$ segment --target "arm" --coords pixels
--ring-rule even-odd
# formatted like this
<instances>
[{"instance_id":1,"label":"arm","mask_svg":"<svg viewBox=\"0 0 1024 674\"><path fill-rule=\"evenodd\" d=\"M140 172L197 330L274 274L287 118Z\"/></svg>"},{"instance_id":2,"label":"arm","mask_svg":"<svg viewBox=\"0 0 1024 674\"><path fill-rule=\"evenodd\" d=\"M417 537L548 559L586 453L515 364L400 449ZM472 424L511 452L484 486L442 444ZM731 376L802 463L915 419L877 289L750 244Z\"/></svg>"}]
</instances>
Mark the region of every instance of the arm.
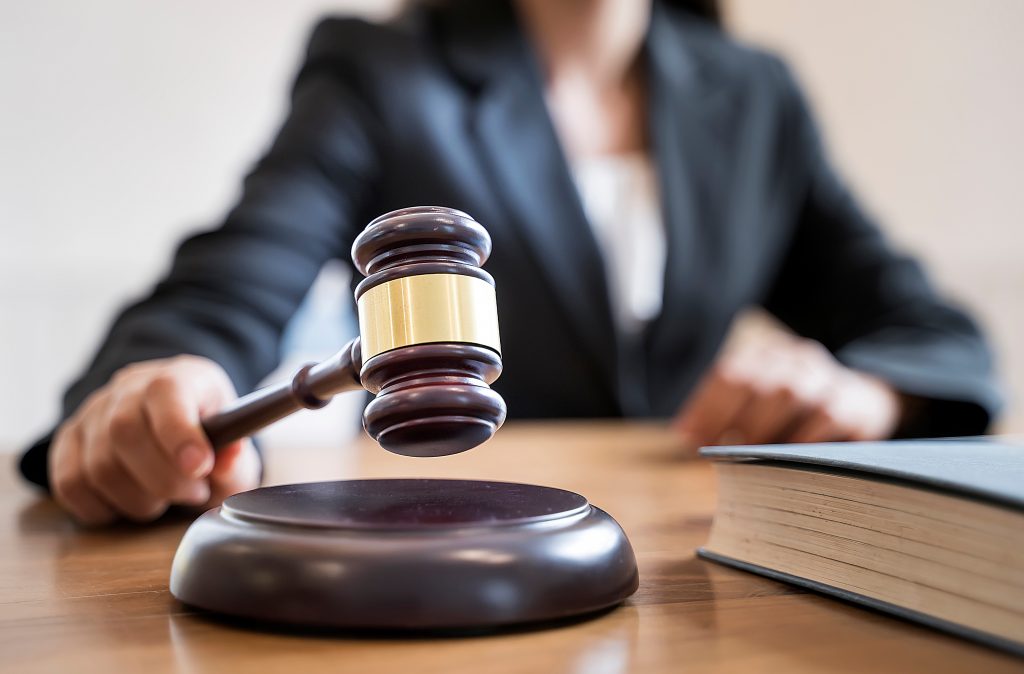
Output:
<instances>
[{"instance_id":1,"label":"arm","mask_svg":"<svg viewBox=\"0 0 1024 674\"><path fill-rule=\"evenodd\" d=\"M245 181L243 196L219 229L189 238L179 247L169 272L147 298L125 309L116 320L91 364L64 397L62 421L74 415L85 401L128 364L186 354L201 356L221 366L237 389L249 390L275 366L280 333L327 258L346 257L376 172L372 122L348 83L344 63L335 53L337 40L320 29L314 34L306 61L294 87L291 112L272 146ZM22 459L22 470L28 479L48 488L47 461L52 434L32 447Z\"/></svg>"},{"instance_id":2,"label":"arm","mask_svg":"<svg viewBox=\"0 0 1024 674\"><path fill-rule=\"evenodd\" d=\"M992 372L992 355L977 327L965 313L937 294L917 262L893 250L875 225L865 216L829 165L818 132L798 87L785 69L778 66L789 152L783 166L797 176L798 204L795 228L777 275L763 305L796 332L823 344L841 363L855 370L874 375L915 401L913 418L905 419L900 434L939 436L983 433L1001 405L1000 391Z\"/></svg>"}]
</instances>

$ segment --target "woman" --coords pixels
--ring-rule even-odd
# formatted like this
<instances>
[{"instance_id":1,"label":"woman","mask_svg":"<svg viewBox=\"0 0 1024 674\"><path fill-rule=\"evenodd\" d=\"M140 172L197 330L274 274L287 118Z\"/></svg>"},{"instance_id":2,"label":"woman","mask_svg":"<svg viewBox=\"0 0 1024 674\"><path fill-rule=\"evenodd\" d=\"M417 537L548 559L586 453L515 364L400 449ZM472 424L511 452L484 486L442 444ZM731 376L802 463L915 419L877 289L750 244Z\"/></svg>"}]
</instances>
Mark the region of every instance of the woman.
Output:
<instances>
[{"instance_id":1,"label":"woman","mask_svg":"<svg viewBox=\"0 0 1024 674\"><path fill-rule=\"evenodd\" d=\"M495 249L487 268L497 279L505 371L497 386L514 417L671 416L690 445L729 439L750 442L879 439L898 434L981 433L999 404L987 347L970 319L938 298L914 261L894 254L831 172L799 90L779 60L732 43L715 25L714 4L635 0L520 0L514 3L451 2L415 7L392 25L376 26L352 20L326 20L316 30L294 89L292 111L273 146L246 181L244 194L221 228L183 243L170 273L151 296L122 313L92 365L66 395L62 425L28 452L21 465L28 478L51 487L57 500L82 523L154 519L171 504L209 504L258 483L259 457L247 442L213 455L197 421L255 383L274 366L280 331L327 259L343 258L361 226L379 213L410 205L437 204L466 210L489 228ZM749 304L761 304L802 337L714 359L734 314Z\"/></svg>"}]
</instances>

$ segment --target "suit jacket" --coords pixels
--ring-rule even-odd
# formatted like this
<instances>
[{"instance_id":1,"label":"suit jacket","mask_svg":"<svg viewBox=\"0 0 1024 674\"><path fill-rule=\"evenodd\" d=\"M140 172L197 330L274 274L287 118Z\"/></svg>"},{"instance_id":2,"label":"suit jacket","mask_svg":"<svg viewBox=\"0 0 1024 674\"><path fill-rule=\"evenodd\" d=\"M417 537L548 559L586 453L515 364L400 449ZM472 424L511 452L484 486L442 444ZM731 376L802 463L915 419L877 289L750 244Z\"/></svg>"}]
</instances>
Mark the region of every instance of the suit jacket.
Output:
<instances>
[{"instance_id":1,"label":"suit jacket","mask_svg":"<svg viewBox=\"0 0 1024 674\"><path fill-rule=\"evenodd\" d=\"M495 387L507 400L510 417L668 416L676 411L714 356L738 310L761 304L798 333L820 341L847 365L882 376L900 390L929 400L915 433L948 435L982 432L1000 403L987 348L972 320L937 295L917 263L892 249L831 170L806 104L785 65L770 55L738 45L712 25L656 2L643 54L648 66L650 139L659 178L668 245L663 312L639 338L627 339L615 331L601 259L546 108L541 73L508 2L454 2L440 8L419 8L387 26L334 17L317 25L293 91L291 112L274 143L247 178L242 197L218 229L187 239L177 251L171 271L150 295L121 313L94 360L64 398L65 416L126 363L187 352L206 356L222 364L241 391L248 390L276 365L281 331L327 259L347 258L353 239L364 224L380 213L410 205L443 205L465 210L490 229L494 252L486 267L496 279L505 371ZM45 485L48 437L29 450L22 463L27 478Z\"/></svg>"}]
</instances>

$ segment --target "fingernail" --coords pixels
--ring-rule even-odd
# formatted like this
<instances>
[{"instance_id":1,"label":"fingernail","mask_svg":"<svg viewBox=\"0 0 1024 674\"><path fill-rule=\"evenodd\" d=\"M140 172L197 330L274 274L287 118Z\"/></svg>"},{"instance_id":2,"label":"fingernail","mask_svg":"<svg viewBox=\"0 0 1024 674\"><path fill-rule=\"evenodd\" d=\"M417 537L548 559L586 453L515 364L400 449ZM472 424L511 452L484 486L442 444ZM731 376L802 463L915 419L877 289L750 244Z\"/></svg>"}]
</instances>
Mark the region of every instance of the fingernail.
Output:
<instances>
[{"instance_id":1,"label":"fingernail","mask_svg":"<svg viewBox=\"0 0 1024 674\"><path fill-rule=\"evenodd\" d=\"M186 476L193 477L199 477L203 475L206 462L206 453L200 446L193 444L188 444L179 450L177 459L180 468Z\"/></svg>"},{"instance_id":2,"label":"fingernail","mask_svg":"<svg viewBox=\"0 0 1024 674\"><path fill-rule=\"evenodd\" d=\"M205 481L196 483L191 487L185 500L188 505L200 506L208 502L211 494L209 485Z\"/></svg>"}]
</instances>

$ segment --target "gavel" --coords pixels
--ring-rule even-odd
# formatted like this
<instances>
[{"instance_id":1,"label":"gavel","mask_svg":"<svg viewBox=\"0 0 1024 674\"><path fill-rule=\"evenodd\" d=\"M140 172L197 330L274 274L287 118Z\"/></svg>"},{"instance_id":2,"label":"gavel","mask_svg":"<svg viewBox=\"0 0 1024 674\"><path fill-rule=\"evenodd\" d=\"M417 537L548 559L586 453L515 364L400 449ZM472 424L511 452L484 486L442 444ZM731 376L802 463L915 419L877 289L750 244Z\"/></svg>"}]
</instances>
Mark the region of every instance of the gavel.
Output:
<instances>
[{"instance_id":1,"label":"gavel","mask_svg":"<svg viewBox=\"0 0 1024 674\"><path fill-rule=\"evenodd\" d=\"M419 457L442 456L466 451L488 440L504 422L507 407L500 395L489 387L502 371L494 278L481 268L491 252L491 239L483 226L461 210L437 207L414 207L393 211L374 219L354 241L351 259L364 277L353 292L358 307L359 334L332 357L300 368L291 380L254 391L200 423L215 449L244 437L300 409L321 409L338 393L364 389L376 395L363 411L363 428L384 448L400 455Z\"/></svg>"}]
</instances>

